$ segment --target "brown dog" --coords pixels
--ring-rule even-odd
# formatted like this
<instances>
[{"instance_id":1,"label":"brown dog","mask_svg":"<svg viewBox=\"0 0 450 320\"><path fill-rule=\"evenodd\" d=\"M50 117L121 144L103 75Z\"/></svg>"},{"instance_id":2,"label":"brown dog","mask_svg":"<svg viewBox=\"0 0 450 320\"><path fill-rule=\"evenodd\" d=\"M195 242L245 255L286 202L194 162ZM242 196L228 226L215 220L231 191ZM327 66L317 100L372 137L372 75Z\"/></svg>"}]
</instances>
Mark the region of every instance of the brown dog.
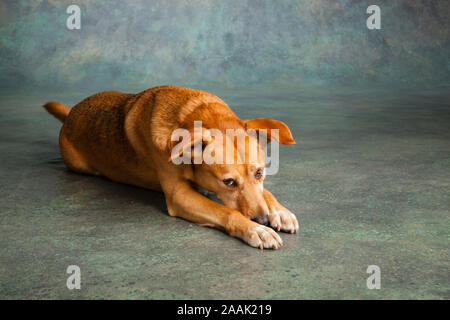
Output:
<instances>
[{"instance_id":1,"label":"brown dog","mask_svg":"<svg viewBox=\"0 0 450 320\"><path fill-rule=\"evenodd\" d=\"M232 142L236 150L234 157L248 158L249 153L258 153L256 163L243 162L230 164L174 164L173 159L184 154L185 148L175 154L171 153L174 143L171 138L173 131L182 127L192 132L194 121L202 121L202 147L210 143L213 150L222 142L210 139L209 129L214 128L223 132L227 129L267 129L278 129L280 144L296 144L288 128L283 122L269 119L240 120L230 108L219 98L207 92L172 86L162 86L149 89L137 94L129 94L113 91L97 93L87 98L71 109L59 102L50 102L44 105L46 110L64 123L60 132L59 143L62 157L68 169L81 173L104 176L112 180L164 192L169 214L206 226L219 228L255 247L275 249L282 245L282 240L274 230L264 225L270 225L273 229L294 233L299 229L295 215L278 203L274 196L263 187L265 162L264 155L253 148L259 144L258 139L245 133L245 138L249 143L255 139L257 143L250 143L243 147ZM220 204L199 193L197 187L213 192L220 198L225 205ZM193 148L197 140L188 145Z\"/></svg>"}]
</instances>

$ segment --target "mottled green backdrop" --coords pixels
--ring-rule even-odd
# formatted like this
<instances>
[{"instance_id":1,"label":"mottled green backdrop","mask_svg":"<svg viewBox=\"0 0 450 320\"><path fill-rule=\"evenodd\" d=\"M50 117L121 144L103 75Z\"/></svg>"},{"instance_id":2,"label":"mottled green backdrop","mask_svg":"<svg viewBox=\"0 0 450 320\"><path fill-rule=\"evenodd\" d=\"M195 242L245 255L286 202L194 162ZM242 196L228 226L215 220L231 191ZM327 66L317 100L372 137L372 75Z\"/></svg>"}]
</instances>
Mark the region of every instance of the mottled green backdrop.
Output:
<instances>
[{"instance_id":1,"label":"mottled green backdrop","mask_svg":"<svg viewBox=\"0 0 450 320\"><path fill-rule=\"evenodd\" d=\"M450 225L450 153L449 0L420 1L416 0L297 0L219 0L39 0L0 1L0 299L450 299L450 250L448 232ZM300 220L299 234L280 234L285 245L279 250L257 250L223 233L168 215L163 194L68 171L60 155L57 138L62 124L40 107L50 99L72 106L96 91L113 89L133 92L168 83L208 90L224 99L241 119L268 117L286 122L298 144L280 147L279 174L267 178L263 184ZM81 7L81 30L66 29L66 7L73 2ZM366 9L371 3L381 6L381 30L366 29ZM81 290L69 290L66 285L68 265L81 267ZM381 290L367 288L367 266L376 264L381 270Z\"/></svg>"},{"instance_id":2,"label":"mottled green backdrop","mask_svg":"<svg viewBox=\"0 0 450 320\"><path fill-rule=\"evenodd\" d=\"M105 1L97 0L1 0L0 5L0 83L2 87L73 88L146 88L154 85L170 83L189 86L206 86L239 87L268 83L299 85L307 83L318 84L389 84L431 86L449 82L450 1L431 1L409 0L384 1L328 0L283 0L279 1L237 0L141 0L132 1L114 0ZM68 4L78 4L81 9L82 30L67 30L66 25ZM381 6L381 30L368 30L366 26L367 8L371 3Z\"/></svg>"}]
</instances>

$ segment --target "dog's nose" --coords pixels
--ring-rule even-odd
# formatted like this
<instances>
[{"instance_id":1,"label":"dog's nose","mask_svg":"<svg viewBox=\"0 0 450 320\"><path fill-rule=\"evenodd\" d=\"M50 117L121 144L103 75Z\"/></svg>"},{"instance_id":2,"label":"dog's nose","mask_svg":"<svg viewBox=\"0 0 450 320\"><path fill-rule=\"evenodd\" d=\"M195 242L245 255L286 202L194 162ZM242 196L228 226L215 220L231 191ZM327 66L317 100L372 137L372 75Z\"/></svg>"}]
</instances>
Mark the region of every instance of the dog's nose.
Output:
<instances>
[{"instance_id":1,"label":"dog's nose","mask_svg":"<svg viewBox=\"0 0 450 320\"><path fill-rule=\"evenodd\" d=\"M260 215L252 219L254 221L262 225L267 225L269 221L268 215L267 214L263 214L261 215Z\"/></svg>"}]
</instances>

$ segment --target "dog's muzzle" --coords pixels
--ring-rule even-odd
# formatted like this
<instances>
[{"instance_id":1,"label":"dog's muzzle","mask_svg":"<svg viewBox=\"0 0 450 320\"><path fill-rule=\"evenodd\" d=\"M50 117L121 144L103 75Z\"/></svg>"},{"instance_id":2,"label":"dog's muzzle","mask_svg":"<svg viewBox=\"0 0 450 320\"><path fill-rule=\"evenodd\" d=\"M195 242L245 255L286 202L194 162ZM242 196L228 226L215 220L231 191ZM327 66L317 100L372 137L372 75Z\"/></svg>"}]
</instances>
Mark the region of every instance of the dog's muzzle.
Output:
<instances>
[{"instance_id":1,"label":"dog's muzzle","mask_svg":"<svg viewBox=\"0 0 450 320\"><path fill-rule=\"evenodd\" d=\"M261 215L260 215L252 219L254 221L262 225L268 225L269 221L269 218L267 214L263 214Z\"/></svg>"}]
</instances>

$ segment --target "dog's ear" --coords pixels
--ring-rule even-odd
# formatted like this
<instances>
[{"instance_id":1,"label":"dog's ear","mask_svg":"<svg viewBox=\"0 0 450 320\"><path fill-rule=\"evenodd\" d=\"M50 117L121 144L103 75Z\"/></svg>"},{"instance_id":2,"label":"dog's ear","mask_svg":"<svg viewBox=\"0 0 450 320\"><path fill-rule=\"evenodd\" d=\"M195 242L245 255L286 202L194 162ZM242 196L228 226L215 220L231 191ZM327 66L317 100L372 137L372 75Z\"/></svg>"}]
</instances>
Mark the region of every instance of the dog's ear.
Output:
<instances>
[{"instance_id":1,"label":"dog's ear","mask_svg":"<svg viewBox=\"0 0 450 320\"><path fill-rule=\"evenodd\" d=\"M267 140L268 144L271 141L272 137L271 133L271 129L278 129L279 131L278 140L275 134L273 137L276 140L281 144L288 145L296 144L288 127L285 123L276 120L264 118L256 118L258 119L244 120L245 130L252 129L259 133L259 130L264 129L267 133Z\"/></svg>"},{"instance_id":2,"label":"dog's ear","mask_svg":"<svg viewBox=\"0 0 450 320\"><path fill-rule=\"evenodd\" d=\"M170 156L168 162L172 162L176 164L180 164L185 156L189 158L191 162L189 163L194 163L195 155L195 147L201 145L202 152L206 145L212 141L211 133L208 129L201 127L201 133L199 131L196 135L194 132L194 127L190 130L183 129L178 133L172 136L170 146Z\"/></svg>"}]
</instances>

